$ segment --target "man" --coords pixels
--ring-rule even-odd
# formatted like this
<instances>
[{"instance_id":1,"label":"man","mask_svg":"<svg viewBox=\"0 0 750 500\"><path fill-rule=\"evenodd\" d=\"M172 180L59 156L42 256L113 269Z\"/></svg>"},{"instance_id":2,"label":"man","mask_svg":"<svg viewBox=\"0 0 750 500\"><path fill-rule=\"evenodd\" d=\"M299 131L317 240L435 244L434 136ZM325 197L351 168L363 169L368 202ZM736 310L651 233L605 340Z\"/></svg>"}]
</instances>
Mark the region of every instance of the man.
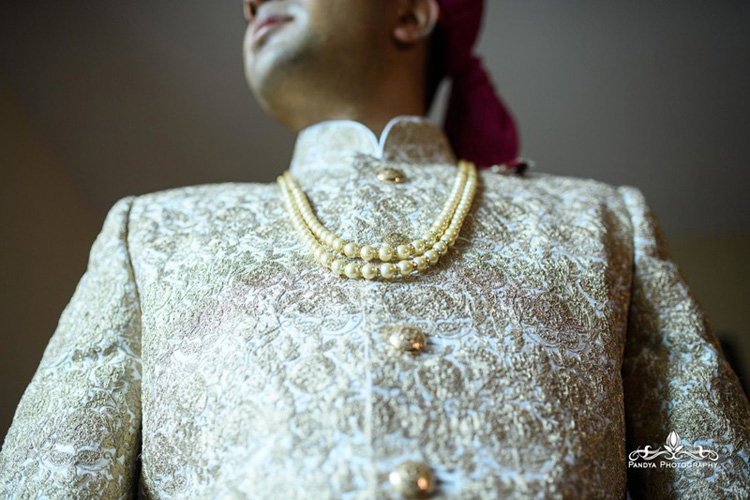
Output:
<instances>
[{"instance_id":1,"label":"man","mask_svg":"<svg viewBox=\"0 0 750 500\"><path fill-rule=\"evenodd\" d=\"M113 205L91 250L90 262L22 399L0 455L0 491L9 498L120 498L138 493L145 498L622 498L628 493L649 498L741 498L749 496L750 407L704 315L667 251L660 226L638 188L525 171L515 159L517 144L513 123L471 52L482 4L475 0L247 1L248 33L243 46L248 83L264 109L298 134L289 173L274 184L234 183L192 186L124 198ZM430 40L440 32L444 44L432 46L454 84L444 130L423 118L430 101Z\"/></svg>"}]
</instances>

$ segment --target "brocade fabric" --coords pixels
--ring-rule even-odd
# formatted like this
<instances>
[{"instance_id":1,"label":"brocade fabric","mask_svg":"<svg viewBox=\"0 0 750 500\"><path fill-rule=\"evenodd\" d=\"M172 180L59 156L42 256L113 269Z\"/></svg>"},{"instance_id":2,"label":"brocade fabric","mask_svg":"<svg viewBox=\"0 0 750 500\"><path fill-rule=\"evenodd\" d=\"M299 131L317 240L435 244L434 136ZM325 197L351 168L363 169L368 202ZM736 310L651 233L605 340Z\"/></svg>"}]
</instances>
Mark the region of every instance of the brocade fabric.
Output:
<instances>
[{"instance_id":1,"label":"brocade fabric","mask_svg":"<svg viewBox=\"0 0 750 500\"><path fill-rule=\"evenodd\" d=\"M639 188L530 170L524 177L479 170L479 187L455 246L426 274L388 282L340 278L313 260L290 222L279 184L232 182L189 186L122 198L113 205L91 249L89 263L18 406L0 455L0 492L3 498L294 499L396 499L387 474L406 459L429 464L436 479L435 498L470 499L515 498L634 498L750 498L750 407L707 319L668 252L660 226ZM324 226L357 243L400 243L422 234L439 212L455 177L457 161L440 126L417 116L397 116L379 138L361 122L330 119L299 132L290 167ZM719 457L712 467L629 468L628 453L647 445L657 449L674 430L685 449L713 449ZM385 339L389 328L406 325L420 328L428 339L419 355L399 354ZM404 183L386 184L375 173L384 166L404 171Z\"/></svg>"}]
</instances>

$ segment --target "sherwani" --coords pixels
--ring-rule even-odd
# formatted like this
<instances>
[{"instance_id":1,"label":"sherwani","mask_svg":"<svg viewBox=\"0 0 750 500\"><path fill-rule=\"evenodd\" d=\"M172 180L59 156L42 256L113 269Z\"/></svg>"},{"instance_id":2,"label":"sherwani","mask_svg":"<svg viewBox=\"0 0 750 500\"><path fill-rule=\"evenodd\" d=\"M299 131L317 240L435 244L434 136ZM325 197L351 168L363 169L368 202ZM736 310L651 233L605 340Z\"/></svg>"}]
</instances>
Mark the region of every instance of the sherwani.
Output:
<instances>
[{"instance_id":1,"label":"sherwani","mask_svg":"<svg viewBox=\"0 0 750 500\"><path fill-rule=\"evenodd\" d=\"M420 461L433 472L434 498L641 498L750 498L750 407L707 319L668 252L660 225L639 188L531 170L525 176L480 168L475 198L454 246L425 274L390 280L351 279L334 274L314 259L291 223L279 184L231 182L190 186L122 198L113 205L91 249L89 262L20 402L0 455L0 490L5 498L354 499L398 498L388 475L406 460ZM431 225L453 184L457 160L441 128L420 116L397 116L379 137L356 120L329 120L312 125L299 132L289 167L324 227L358 244L407 243ZM710 467L637 468L627 455L637 449L662 447L673 430L686 450L711 449L719 456ZM388 340L389 331L417 327L427 338L422 353L400 353ZM385 167L402 171L403 183L384 183L377 174Z\"/></svg>"}]
</instances>

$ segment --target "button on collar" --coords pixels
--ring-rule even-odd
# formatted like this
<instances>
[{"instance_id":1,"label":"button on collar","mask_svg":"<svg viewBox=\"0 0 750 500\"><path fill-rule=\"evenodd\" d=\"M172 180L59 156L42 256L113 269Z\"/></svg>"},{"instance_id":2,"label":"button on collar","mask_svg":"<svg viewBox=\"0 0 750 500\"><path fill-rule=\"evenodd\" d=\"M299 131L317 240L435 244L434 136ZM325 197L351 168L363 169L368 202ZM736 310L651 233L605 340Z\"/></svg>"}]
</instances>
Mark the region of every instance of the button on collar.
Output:
<instances>
[{"instance_id":1,"label":"button on collar","mask_svg":"<svg viewBox=\"0 0 750 500\"><path fill-rule=\"evenodd\" d=\"M378 169L377 174L378 179L384 182L393 183L400 183L404 181L405 177L404 173L401 170L389 167Z\"/></svg>"}]
</instances>

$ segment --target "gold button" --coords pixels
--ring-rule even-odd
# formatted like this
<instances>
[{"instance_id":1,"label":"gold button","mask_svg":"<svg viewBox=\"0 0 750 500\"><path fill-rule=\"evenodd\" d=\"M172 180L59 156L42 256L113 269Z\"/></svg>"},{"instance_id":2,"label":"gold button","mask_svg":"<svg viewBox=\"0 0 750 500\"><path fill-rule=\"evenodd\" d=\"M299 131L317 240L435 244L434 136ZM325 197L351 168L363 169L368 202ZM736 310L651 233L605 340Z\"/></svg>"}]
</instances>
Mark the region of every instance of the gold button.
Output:
<instances>
[{"instance_id":1,"label":"gold button","mask_svg":"<svg viewBox=\"0 0 750 500\"><path fill-rule=\"evenodd\" d=\"M379 180L386 182L395 183L399 183L403 181L405 177L404 173L400 170L394 168L386 167L378 170L377 175Z\"/></svg>"},{"instance_id":2,"label":"gold button","mask_svg":"<svg viewBox=\"0 0 750 500\"><path fill-rule=\"evenodd\" d=\"M415 326L405 326L393 327L389 337L389 342L397 349L402 352L418 353L422 351L425 345L426 338L422 330Z\"/></svg>"},{"instance_id":3,"label":"gold button","mask_svg":"<svg viewBox=\"0 0 750 500\"><path fill-rule=\"evenodd\" d=\"M426 498L424 497L433 491L433 480L431 471L429 467L421 462L412 461L408 461L401 464L389 474L389 480L394 489L405 498Z\"/></svg>"}]
</instances>

